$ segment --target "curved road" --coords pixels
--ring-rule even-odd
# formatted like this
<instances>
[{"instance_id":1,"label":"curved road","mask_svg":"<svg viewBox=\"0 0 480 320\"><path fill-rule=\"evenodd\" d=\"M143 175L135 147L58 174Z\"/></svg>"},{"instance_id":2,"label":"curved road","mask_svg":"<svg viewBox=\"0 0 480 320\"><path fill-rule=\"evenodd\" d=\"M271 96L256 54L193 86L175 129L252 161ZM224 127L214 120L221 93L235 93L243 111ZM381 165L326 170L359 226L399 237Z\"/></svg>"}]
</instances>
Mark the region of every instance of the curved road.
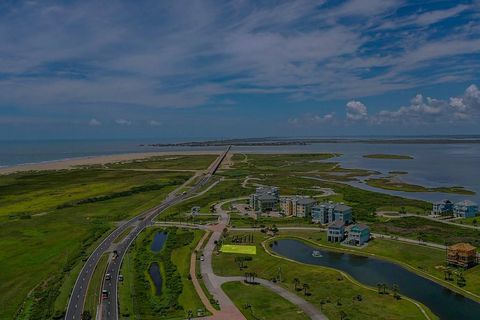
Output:
<instances>
[{"instance_id":1,"label":"curved road","mask_svg":"<svg viewBox=\"0 0 480 320\"><path fill-rule=\"evenodd\" d=\"M194 194L203 186L207 184L220 166L225 157L231 148L229 146L226 151L223 153L213 162L208 171L194 186L185 193L178 195L171 194L159 205L124 223L107 236L89 257L79 274L71 294L65 317L66 320L70 320L81 319L84 303L88 288L88 285L94 272L95 268L103 254L112 250L116 250L116 254L109 261L107 272L111 274L111 280L104 281L102 289L109 291L109 297L102 301L101 311L100 315L102 319L118 319L117 285L119 272L121 263L127 249L140 232L144 230L147 226L153 223L153 219L161 212L169 207L178 203L190 197ZM114 240L123 232L127 229L133 227L133 229L124 240L117 244L114 244Z\"/></svg>"}]
</instances>

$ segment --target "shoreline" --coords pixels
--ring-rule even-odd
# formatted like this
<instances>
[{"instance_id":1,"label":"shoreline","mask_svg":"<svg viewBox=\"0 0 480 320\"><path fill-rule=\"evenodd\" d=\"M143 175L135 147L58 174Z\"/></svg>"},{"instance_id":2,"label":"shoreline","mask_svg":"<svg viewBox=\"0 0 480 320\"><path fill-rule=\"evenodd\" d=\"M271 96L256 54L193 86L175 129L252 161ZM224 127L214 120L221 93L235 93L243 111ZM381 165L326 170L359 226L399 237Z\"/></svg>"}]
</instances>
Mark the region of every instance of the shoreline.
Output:
<instances>
[{"instance_id":1,"label":"shoreline","mask_svg":"<svg viewBox=\"0 0 480 320\"><path fill-rule=\"evenodd\" d=\"M9 166L0 166L0 175L4 175L13 173L30 171L34 171L74 169L79 166L96 165L103 165L109 163L113 163L145 159L156 156L191 155L203 155L218 154L222 151L213 151L208 150L196 151L167 151L149 152L129 153L82 157L72 158L68 158L31 163L20 164Z\"/></svg>"}]
</instances>

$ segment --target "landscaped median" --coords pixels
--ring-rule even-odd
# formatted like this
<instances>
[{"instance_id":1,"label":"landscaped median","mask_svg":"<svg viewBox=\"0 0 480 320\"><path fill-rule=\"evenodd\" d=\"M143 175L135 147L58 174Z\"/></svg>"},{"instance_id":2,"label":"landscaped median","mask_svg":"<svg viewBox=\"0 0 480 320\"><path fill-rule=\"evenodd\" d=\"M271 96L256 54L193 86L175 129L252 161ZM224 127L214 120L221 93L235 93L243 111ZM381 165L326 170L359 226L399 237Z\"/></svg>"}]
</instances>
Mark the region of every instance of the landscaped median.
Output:
<instances>
[{"instance_id":1,"label":"landscaped median","mask_svg":"<svg viewBox=\"0 0 480 320\"><path fill-rule=\"evenodd\" d=\"M277 282L278 285L298 294L318 308L330 319L336 319L346 316L350 319L371 319L380 317L386 319L426 319L425 314L413 303L405 299L398 300L389 295L379 295L376 289L363 286L340 271L318 266L307 265L270 255L262 245L263 242L271 239L260 233L253 235L257 253L252 259L239 263L240 259L235 258L243 255L228 253L222 253L213 256L213 266L216 274L222 276L243 276L247 273L255 273L258 278L268 279ZM228 244L232 239L232 235L241 235L241 232L231 231L224 242ZM427 308L422 306L427 313L429 319L437 319Z\"/></svg>"}]
</instances>

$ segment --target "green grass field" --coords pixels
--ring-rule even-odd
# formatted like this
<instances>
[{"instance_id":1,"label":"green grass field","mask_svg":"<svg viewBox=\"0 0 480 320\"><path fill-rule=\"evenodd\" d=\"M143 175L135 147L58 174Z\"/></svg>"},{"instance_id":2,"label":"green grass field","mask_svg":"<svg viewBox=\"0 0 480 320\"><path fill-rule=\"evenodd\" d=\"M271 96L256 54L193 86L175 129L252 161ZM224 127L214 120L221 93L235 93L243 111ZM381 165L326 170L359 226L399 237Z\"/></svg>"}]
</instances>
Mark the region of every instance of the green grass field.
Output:
<instances>
[{"instance_id":1,"label":"green grass field","mask_svg":"<svg viewBox=\"0 0 480 320\"><path fill-rule=\"evenodd\" d=\"M266 288L259 285L248 285L238 282L230 282L222 285L222 288L233 301L237 307L248 320L268 319L269 320L281 320L285 319L294 320L304 320L311 319L306 315L295 305Z\"/></svg>"},{"instance_id":2,"label":"green grass field","mask_svg":"<svg viewBox=\"0 0 480 320\"><path fill-rule=\"evenodd\" d=\"M243 254L256 255L256 246L244 245L235 245L223 244L220 250L223 253L228 253Z\"/></svg>"},{"instance_id":3,"label":"green grass field","mask_svg":"<svg viewBox=\"0 0 480 320\"><path fill-rule=\"evenodd\" d=\"M257 272L257 277L268 279L276 278L282 280L276 283L287 289L297 293L322 310L329 319L340 319L341 311L345 312L348 318L352 320L359 319L426 319L419 309L412 303L404 299L396 300L390 295L378 295L376 288L368 289L350 281L341 273L332 269L301 264L274 257L266 253L260 243L266 239L262 234L255 234L255 241L257 248L257 255L250 261L246 263L246 269L240 269L234 254L221 254L213 256L213 264L215 273L222 276L236 275L243 276L245 272ZM305 296L302 291L295 291L294 278L299 279L300 287L305 283L309 285L309 295ZM225 243L229 243L232 235L241 233L231 232ZM355 298L361 295L361 301ZM432 320L437 318L431 315ZM278 299L278 296L271 299Z\"/></svg>"},{"instance_id":4,"label":"green grass field","mask_svg":"<svg viewBox=\"0 0 480 320\"><path fill-rule=\"evenodd\" d=\"M0 276L0 319L13 319L18 312L18 319L50 319L56 317L61 318L66 307L70 291L81 268L82 261L108 231L112 230L117 222L138 214L160 203L165 196L192 176L193 172L172 172L116 170L107 170L96 167L71 170L28 172L0 176L0 262L2 266ZM182 164L170 164L170 169L180 166L184 169L192 169L206 168L209 157L180 160ZM175 162L177 159L165 160L161 163Z\"/></svg>"}]
</instances>

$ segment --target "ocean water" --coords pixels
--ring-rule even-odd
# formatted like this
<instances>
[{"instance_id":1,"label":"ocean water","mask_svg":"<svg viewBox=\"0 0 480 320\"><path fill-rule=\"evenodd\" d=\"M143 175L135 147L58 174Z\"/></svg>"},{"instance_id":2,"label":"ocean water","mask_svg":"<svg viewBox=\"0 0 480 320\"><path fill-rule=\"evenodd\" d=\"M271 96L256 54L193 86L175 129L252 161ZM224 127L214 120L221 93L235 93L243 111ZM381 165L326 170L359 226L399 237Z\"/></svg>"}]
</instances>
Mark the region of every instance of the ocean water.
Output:
<instances>
[{"instance_id":1,"label":"ocean water","mask_svg":"<svg viewBox=\"0 0 480 320\"><path fill-rule=\"evenodd\" d=\"M343 167L368 169L378 171L385 175L390 171L405 171L409 173L401 176L402 180L409 183L432 187L449 186L462 186L477 193L473 196L456 195L440 193L418 193L391 191L370 187L361 182L351 183L355 186L365 189L406 197L431 201L447 198L455 201L469 199L480 203L480 144L471 143L457 144L379 144L357 143L318 143L320 144L281 146L251 146L233 147L232 152L253 153L306 153L310 152L333 153L341 153L341 156L327 161L338 161ZM0 141L0 166L10 166L19 164L43 162L64 159L128 153L160 151L200 151L204 150L215 151L224 150L224 147L153 147L145 146L151 143L168 142L173 141L129 140L59 140L55 141ZM414 160L368 159L362 156L372 153L388 153L414 156Z\"/></svg>"}]
</instances>

